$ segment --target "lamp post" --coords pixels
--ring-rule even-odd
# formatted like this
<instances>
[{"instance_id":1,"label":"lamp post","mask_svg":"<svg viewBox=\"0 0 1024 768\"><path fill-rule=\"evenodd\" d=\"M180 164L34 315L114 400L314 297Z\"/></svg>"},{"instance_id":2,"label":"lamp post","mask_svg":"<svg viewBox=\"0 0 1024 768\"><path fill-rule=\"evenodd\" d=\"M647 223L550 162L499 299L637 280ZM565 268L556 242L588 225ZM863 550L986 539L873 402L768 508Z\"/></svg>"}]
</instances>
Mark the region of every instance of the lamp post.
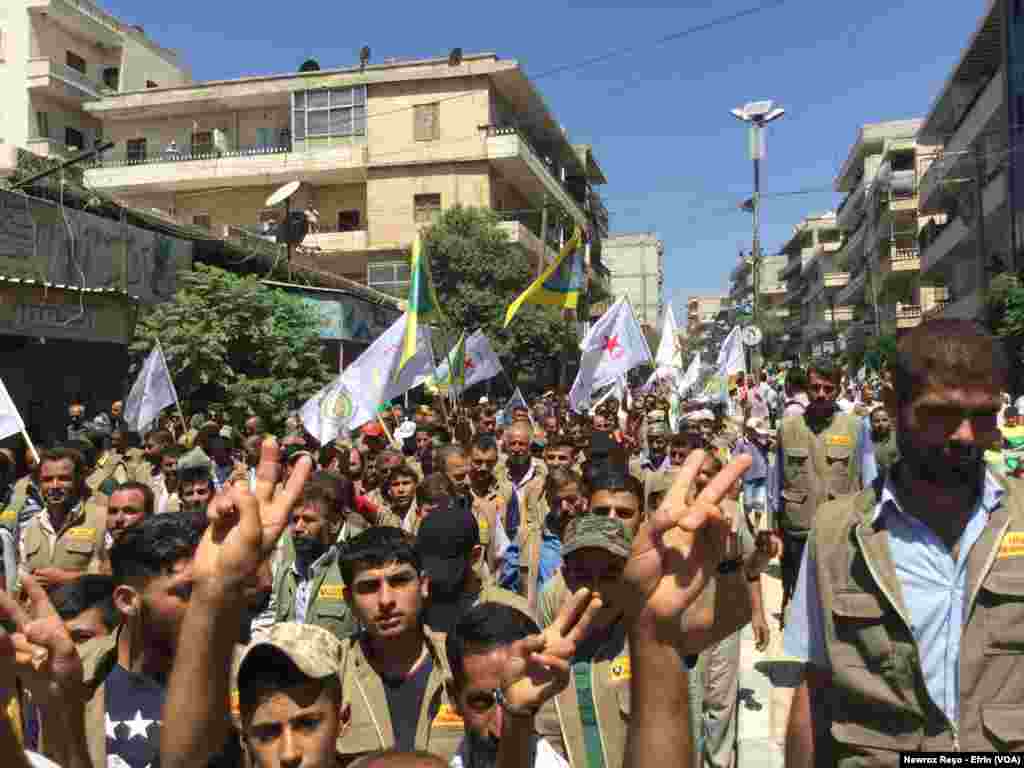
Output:
<instances>
[{"instance_id":1,"label":"lamp post","mask_svg":"<svg viewBox=\"0 0 1024 768\"><path fill-rule=\"evenodd\" d=\"M760 236L760 162L765 154L765 144L764 129L766 125L782 117L785 113L784 108L776 107L771 99L746 103L744 106L730 110L733 116L749 125L749 153L753 162L754 184L754 191L751 203L753 222L752 262L753 280L752 322L757 326L759 319L759 300L761 253Z\"/></svg>"}]
</instances>

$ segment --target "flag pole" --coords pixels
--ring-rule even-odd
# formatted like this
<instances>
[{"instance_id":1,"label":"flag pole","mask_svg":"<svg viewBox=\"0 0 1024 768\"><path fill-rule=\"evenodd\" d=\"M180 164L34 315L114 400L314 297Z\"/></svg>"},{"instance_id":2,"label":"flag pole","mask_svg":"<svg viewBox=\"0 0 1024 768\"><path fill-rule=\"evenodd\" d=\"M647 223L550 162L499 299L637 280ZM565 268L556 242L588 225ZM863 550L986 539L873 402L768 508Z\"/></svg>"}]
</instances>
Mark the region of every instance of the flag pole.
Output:
<instances>
[{"instance_id":1,"label":"flag pole","mask_svg":"<svg viewBox=\"0 0 1024 768\"><path fill-rule=\"evenodd\" d=\"M171 379L171 388L175 398L175 403L179 417L181 421L183 429L183 435L188 435L188 426L185 420L176 389L173 384L173 379ZM165 369L170 377L170 371L159 339L157 336L156 345Z\"/></svg>"},{"instance_id":2,"label":"flag pole","mask_svg":"<svg viewBox=\"0 0 1024 768\"><path fill-rule=\"evenodd\" d=\"M40 463L40 458L38 452L25 427L23 426L20 431L22 436L26 443L37 465Z\"/></svg>"},{"instance_id":3,"label":"flag pole","mask_svg":"<svg viewBox=\"0 0 1024 768\"><path fill-rule=\"evenodd\" d=\"M438 367L436 358L436 354L433 345L433 334L432 332L428 341L428 347L430 351L431 359L431 365L434 372L436 372ZM454 431L452 428L448 412L444 402L445 398L442 396L440 399L441 410L449 430L454 436ZM439 399L435 396L434 398L435 402ZM449 375L451 373L449 364Z\"/></svg>"}]
</instances>

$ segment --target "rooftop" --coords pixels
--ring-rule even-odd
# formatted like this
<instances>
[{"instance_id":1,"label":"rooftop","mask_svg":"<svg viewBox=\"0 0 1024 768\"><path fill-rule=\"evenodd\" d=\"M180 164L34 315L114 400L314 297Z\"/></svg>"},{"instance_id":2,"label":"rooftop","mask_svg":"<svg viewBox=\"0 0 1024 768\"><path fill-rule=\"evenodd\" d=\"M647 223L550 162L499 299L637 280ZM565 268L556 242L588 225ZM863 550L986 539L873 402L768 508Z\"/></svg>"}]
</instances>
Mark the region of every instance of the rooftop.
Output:
<instances>
[{"instance_id":1,"label":"rooftop","mask_svg":"<svg viewBox=\"0 0 1024 768\"><path fill-rule=\"evenodd\" d=\"M862 171L865 156L878 153L887 139L915 138L924 122L921 118L914 118L865 124L858 130L856 138L835 180L835 190L841 192L847 192L857 184Z\"/></svg>"}]
</instances>

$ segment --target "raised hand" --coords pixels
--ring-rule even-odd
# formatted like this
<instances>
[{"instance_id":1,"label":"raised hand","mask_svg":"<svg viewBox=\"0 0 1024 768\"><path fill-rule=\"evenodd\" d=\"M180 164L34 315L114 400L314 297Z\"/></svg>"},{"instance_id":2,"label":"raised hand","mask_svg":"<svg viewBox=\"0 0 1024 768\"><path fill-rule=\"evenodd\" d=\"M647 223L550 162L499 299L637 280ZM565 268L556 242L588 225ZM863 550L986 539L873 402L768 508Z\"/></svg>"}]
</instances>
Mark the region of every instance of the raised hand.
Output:
<instances>
[{"instance_id":1,"label":"raised hand","mask_svg":"<svg viewBox=\"0 0 1024 768\"><path fill-rule=\"evenodd\" d=\"M28 599L28 609L21 606L8 593L0 591L0 617L14 623L15 632L0 638L0 664L4 671L2 676L6 681L13 672L23 680L37 702L44 707L49 702L56 707L63 707L73 702L83 702L87 696L82 662L74 643L44 590L32 576L25 576L23 583Z\"/></svg>"},{"instance_id":2,"label":"raised hand","mask_svg":"<svg viewBox=\"0 0 1024 768\"><path fill-rule=\"evenodd\" d=\"M634 540L631 555L623 574L621 604L629 621L650 623L660 633L679 634L683 612L696 600L723 558L731 532L730 522L723 516L719 504L751 464L750 456L739 456L722 469L695 498L691 499L691 488L706 455L698 450L691 453L656 513L642 525Z\"/></svg>"},{"instance_id":3,"label":"raised hand","mask_svg":"<svg viewBox=\"0 0 1024 768\"><path fill-rule=\"evenodd\" d=\"M271 437L263 443L254 494L241 484L228 487L211 500L207 512L210 524L200 543L193 561L193 576L197 582L215 582L224 587L236 590L255 579L260 566L269 558L288 523L290 514L312 469L312 462L307 456L299 459L284 489L275 495L274 491L281 471L278 446Z\"/></svg>"},{"instance_id":4,"label":"raised hand","mask_svg":"<svg viewBox=\"0 0 1024 768\"><path fill-rule=\"evenodd\" d=\"M509 647L503 673L502 692L509 706L519 712L535 712L546 702L566 688L569 681L571 660L578 646L586 637L592 622L602 606L601 598L584 588L578 591L565 601L553 623L541 633L516 642Z\"/></svg>"}]
</instances>

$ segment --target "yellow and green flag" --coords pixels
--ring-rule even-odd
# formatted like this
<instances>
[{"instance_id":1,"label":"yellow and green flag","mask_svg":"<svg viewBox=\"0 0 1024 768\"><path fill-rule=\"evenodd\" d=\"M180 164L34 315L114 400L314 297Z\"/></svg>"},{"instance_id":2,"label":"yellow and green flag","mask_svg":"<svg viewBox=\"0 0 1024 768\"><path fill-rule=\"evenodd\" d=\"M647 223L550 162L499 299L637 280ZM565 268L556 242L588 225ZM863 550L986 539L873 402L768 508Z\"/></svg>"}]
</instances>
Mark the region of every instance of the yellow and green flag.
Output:
<instances>
[{"instance_id":1,"label":"yellow and green flag","mask_svg":"<svg viewBox=\"0 0 1024 768\"><path fill-rule=\"evenodd\" d=\"M564 244L557 259L518 297L508 307L504 324L506 328L523 303L527 303L554 306L566 309L576 309L583 282L583 233L581 227L576 227L573 237Z\"/></svg>"},{"instance_id":2,"label":"yellow and green flag","mask_svg":"<svg viewBox=\"0 0 1024 768\"><path fill-rule=\"evenodd\" d=\"M463 332L454 348L450 354L449 361L449 369L448 382L451 386L461 389L465 387L466 368L465 333Z\"/></svg>"},{"instance_id":3,"label":"yellow and green flag","mask_svg":"<svg viewBox=\"0 0 1024 768\"><path fill-rule=\"evenodd\" d=\"M422 246L421 238L418 234L412 246L410 273L410 282L405 333L403 339L401 356L396 373L396 379L407 362L417 354L417 331L419 322L428 323L441 320L443 316L433 285L428 257Z\"/></svg>"}]
</instances>

